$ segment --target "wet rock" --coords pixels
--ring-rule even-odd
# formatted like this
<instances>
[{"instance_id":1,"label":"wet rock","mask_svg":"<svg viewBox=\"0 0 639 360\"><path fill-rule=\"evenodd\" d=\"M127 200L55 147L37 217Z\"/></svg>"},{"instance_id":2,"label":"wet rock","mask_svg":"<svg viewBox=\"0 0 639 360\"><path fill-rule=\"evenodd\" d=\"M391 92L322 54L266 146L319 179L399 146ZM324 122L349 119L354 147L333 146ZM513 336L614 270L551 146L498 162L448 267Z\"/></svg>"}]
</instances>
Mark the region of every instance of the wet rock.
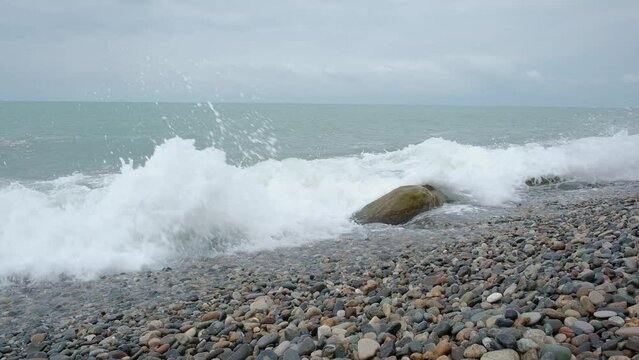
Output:
<instances>
[{"instance_id":1,"label":"wet rock","mask_svg":"<svg viewBox=\"0 0 639 360\"><path fill-rule=\"evenodd\" d=\"M384 195L378 199L370 203L353 215L353 219L357 222L362 224L375 223L382 223L395 225L405 223L417 215L427 210L443 205L446 200L445 196L438 190L428 185L423 186L402 186Z\"/></svg>"}]
</instances>

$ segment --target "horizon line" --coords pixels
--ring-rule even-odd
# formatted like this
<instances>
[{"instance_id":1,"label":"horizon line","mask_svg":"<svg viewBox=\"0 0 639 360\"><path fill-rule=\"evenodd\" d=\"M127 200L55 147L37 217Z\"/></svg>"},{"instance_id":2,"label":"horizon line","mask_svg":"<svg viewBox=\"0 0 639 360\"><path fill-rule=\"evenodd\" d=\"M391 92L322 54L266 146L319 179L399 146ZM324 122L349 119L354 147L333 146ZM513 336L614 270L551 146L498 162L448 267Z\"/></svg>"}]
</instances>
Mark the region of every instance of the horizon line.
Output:
<instances>
[{"instance_id":1,"label":"horizon line","mask_svg":"<svg viewBox=\"0 0 639 360\"><path fill-rule=\"evenodd\" d=\"M0 99L0 103L60 103L93 104L154 104L158 105L163 104L203 104L210 103L220 105L291 105L314 106L388 106L425 107L457 107L498 108L496 107L506 108L510 107L515 108L588 108L611 109L634 109L639 108L639 105L567 105L558 105L540 104L536 105L524 104L441 104L434 103L430 104L379 102L372 103L362 102L298 102L294 101L290 102L274 101L213 101L209 100L199 101L187 101L173 100L169 101L133 100L10 100Z\"/></svg>"}]
</instances>

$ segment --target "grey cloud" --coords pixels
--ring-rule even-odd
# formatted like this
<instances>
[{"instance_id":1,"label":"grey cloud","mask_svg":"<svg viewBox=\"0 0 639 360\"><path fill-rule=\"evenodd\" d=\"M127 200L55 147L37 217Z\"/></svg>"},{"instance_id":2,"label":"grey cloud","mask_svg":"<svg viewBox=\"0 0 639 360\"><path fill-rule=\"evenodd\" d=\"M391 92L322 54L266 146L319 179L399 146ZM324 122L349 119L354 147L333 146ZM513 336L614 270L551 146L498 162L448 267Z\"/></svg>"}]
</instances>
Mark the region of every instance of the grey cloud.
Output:
<instances>
[{"instance_id":1,"label":"grey cloud","mask_svg":"<svg viewBox=\"0 0 639 360\"><path fill-rule=\"evenodd\" d=\"M367 102L576 105L639 105L639 93L633 75L639 73L636 63L639 53L635 38L639 30L639 3L632 1L603 2L593 1L384 1L208 1L130 0L108 1L70 1L0 0L0 48L4 49L0 77L0 99L113 100Z\"/></svg>"}]
</instances>

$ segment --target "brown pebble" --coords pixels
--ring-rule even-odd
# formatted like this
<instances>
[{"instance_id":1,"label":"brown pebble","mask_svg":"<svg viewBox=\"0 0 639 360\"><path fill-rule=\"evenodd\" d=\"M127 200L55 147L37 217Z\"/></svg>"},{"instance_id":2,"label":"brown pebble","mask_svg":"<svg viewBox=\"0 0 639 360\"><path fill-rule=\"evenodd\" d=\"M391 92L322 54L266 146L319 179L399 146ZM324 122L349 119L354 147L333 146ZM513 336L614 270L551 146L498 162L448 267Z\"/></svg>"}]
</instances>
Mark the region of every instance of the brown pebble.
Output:
<instances>
[{"instance_id":1,"label":"brown pebble","mask_svg":"<svg viewBox=\"0 0 639 360\"><path fill-rule=\"evenodd\" d=\"M152 338L148 340L148 345L150 348L154 348L159 346L162 344L162 340L159 338Z\"/></svg>"},{"instance_id":2,"label":"brown pebble","mask_svg":"<svg viewBox=\"0 0 639 360\"><path fill-rule=\"evenodd\" d=\"M164 354L165 353L170 349L170 345L168 344L163 344L158 347L157 348L155 351L160 354Z\"/></svg>"},{"instance_id":3,"label":"brown pebble","mask_svg":"<svg viewBox=\"0 0 639 360\"><path fill-rule=\"evenodd\" d=\"M543 312L545 315L552 319L555 319L564 320L566 317L567 316L558 311L553 309L547 309L543 310Z\"/></svg>"},{"instance_id":4,"label":"brown pebble","mask_svg":"<svg viewBox=\"0 0 639 360\"><path fill-rule=\"evenodd\" d=\"M588 296L581 296L580 298L580 302L584 309L591 314L595 312L596 311L596 307L594 305L590 300Z\"/></svg>"},{"instance_id":5,"label":"brown pebble","mask_svg":"<svg viewBox=\"0 0 639 360\"><path fill-rule=\"evenodd\" d=\"M434 350L434 354L437 356L446 355L450 354L452 350L452 345L447 341L440 341Z\"/></svg>"},{"instance_id":6,"label":"brown pebble","mask_svg":"<svg viewBox=\"0 0 639 360\"><path fill-rule=\"evenodd\" d=\"M591 289L587 287L581 287L577 290L576 295L576 296L581 298L581 297L585 296L587 297Z\"/></svg>"},{"instance_id":7,"label":"brown pebble","mask_svg":"<svg viewBox=\"0 0 639 360\"><path fill-rule=\"evenodd\" d=\"M613 308L626 309L628 306L627 302L613 302L615 303L611 303L607 304L607 307Z\"/></svg>"},{"instance_id":8,"label":"brown pebble","mask_svg":"<svg viewBox=\"0 0 639 360\"><path fill-rule=\"evenodd\" d=\"M472 344L465 349L463 355L466 358L481 358L487 351L487 350L484 346L476 344Z\"/></svg>"},{"instance_id":9,"label":"brown pebble","mask_svg":"<svg viewBox=\"0 0 639 360\"><path fill-rule=\"evenodd\" d=\"M202 321L206 321L215 320L219 319L221 317L221 313L218 311L213 311L203 315L201 318Z\"/></svg>"},{"instance_id":10,"label":"brown pebble","mask_svg":"<svg viewBox=\"0 0 639 360\"><path fill-rule=\"evenodd\" d=\"M566 335L569 338L571 338L575 336L575 334L573 330L567 327L562 327L559 329L559 333Z\"/></svg>"},{"instance_id":11,"label":"brown pebble","mask_svg":"<svg viewBox=\"0 0 639 360\"><path fill-rule=\"evenodd\" d=\"M356 316L356 309L353 307L349 307L345 309L345 318L347 318L347 319L351 317Z\"/></svg>"},{"instance_id":12,"label":"brown pebble","mask_svg":"<svg viewBox=\"0 0 639 360\"><path fill-rule=\"evenodd\" d=\"M44 333L39 333L31 336L31 343L35 344L39 344L43 342L45 339L47 335Z\"/></svg>"}]
</instances>

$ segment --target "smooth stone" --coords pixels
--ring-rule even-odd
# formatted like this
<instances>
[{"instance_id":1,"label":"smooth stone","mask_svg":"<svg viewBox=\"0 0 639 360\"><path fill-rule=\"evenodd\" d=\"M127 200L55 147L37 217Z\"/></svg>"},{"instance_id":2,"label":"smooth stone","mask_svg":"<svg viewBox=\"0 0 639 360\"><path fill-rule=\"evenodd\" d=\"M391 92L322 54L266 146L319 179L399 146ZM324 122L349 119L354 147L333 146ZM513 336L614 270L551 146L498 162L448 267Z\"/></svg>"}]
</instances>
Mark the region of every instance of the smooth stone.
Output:
<instances>
[{"instance_id":1,"label":"smooth stone","mask_svg":"<svg viewBox=\"0 0 639 360\"><path fill-rule=\"evenodd\" d=\"M603 311L598 311L594 312L594 316L601 319L606 319L615 316L617 316L617 313L613 311L605 310L601 310Z\"/></svg>"},{"instance_id":2,"label":"smooth stone","mask_svg":"<svg viewBox=\"0 0 639 360\"><path fill-rule=\"evenodd\" d=\"M469 358L478 359L482 357L486 352L487 354L487 350L484 346L477 344L472 344L466 348L463 353L464 358Z\"/></svg>"},{"instance_id":3,"label":"smooth stone","mask_svg":"<svg viewBox=\"0 0 639 360\"><path fill-rule=\"evenodd\" d=\"M607 320L617 326L622 326L625 324L625 320L619 316L613 316L608 319Z\"/></svg>"},{"instance_id":4,"label":"smooth stone","mask_svg":"<svg viewBox=\"0 0 639 360\"><path fill-rule=\"evenodd\" d=\"M535 342L540 346L543 346L545 342L546 335L544 331L543 330L535 329L528 329L523 335L523 337L531 340Z\"/></svg>"},{"instance_id":5,"label":"smooth stone","mask_svg":"<svg viewBox=\"0 0 639 360\"><path fill-rule=\"evenodd\" d=\"M423 352L424 347L422 343L418 341L411 341L407 344L406 348L412 353L419 353Z\"/></svg>"},{"instance_id":6,"label":"smooth stone","mask_svg":"<svg viewBox=\"0 0 639 360\"><path fill-rule=\"evenodd\" d=\"M525 353L531 350L535 349L535 350L540 348L540 347L536 342L531 339L526 338L522 338L517 341L517 348L521 353Z\"/></svg>"},{"instance_id":7,"label":"smooth stone","mask_svg":"<svg viewBox=\"0 0 639 360\"><path fill-rule=\"evenodd\" d=\"M440 341L435 348L433 352L437 356L447 355L451 353L452 349L452 346L450 342L446 341Z\"/></svg>"},{"instance_id":8,"label":"smooth stone","mask_svg":"<svg viewBox=\"0 0 639 360\"><path fill-rule=\"evenodd\" d=\"M278 360L279 357L278 356L273 350L269 349L265 350L264 350L259 353L256 360Z\"/></svg>"},{"instance_id":9,"label":"smooth stone","mask_svg":"<svg viewBox=\"0 0 639 360\"><path fill-rule=\"evenodd\" d=\"M515 351L511 349L504 349L502 350L490 351L481 356L481 360L518 360L520 359L519 354Z\"/></svg>"},{"instance_id":10,"label":"smooth stone","mask_svg":"<svg viewBox=\"0 0 639 360\"><path fill-rule=\"evenodd\" d=\"M323 339L331 336L332 332L330 327L326 325L323 325L319 327L317 333L318 333L318 337L319 339Z\"/></svg>"},{"instance_id":11,"label":"smooth stone","mask_svg":"<svg viewBox=\"0 0 639 360\"><path fill-rule=\"evenodd\" d=\"M251 354L253 350L251 346L247 344L242 344L226 359L229 360L242 360L247 358Z\"/></svg>"},{"instance_id":12,"label":"smooth stone","mask_svg":"<svg viewBox=\"0 0 639 360\"><path fill-rule=\"evenodd\" d=\"M320 316L322 313L321 309L317 308L319 307L311 306L306 310L305 315L306 319L310 319L314 317Z\"/></svg>"},{"instance_id":13,"label":"smooth stone","mask_svg":"<svg viewBox=\"0 0 639 360\"><path fill-rule=\"evenodd\" d=\"M287 349L281 357L282 360L300 360L300 356L296 350L292 349Z\"/></svg>"},{"instance_id":14,"label":"smooth stone","mask_svg":"<svg viewBox=\"0 0 639 360\"><path fill-rule=\"evenodd\" d=\"M633 351L638 352L639 350L639 337L635 336L630 336L626 342L625 347L625 348Z\"/></svg>"},{"instance_id":15,"label":"smooth stone","mask_svg":"<svg viewBox=\"0 0 639 360\"><path fill-rule=\"evenodd\" d=\"M250 309L254 311L265 311L269 309L273 304L273 300L268 296L258 296L250 305Z\"/></svg>"},{"instance_id":16,"label":"smooth stone","mask_svg":"<svg viewBox=\"0 0 639 360\"><path fill-rule=\"evenodd\" d=\"M605 302L605 297L598 291L594 290L590 292L588 296L589 300L595 305L597 305L601 304Z\"/></svg>"},{"instance_id":17,"label":"smooth stone","mask_svg":"<svg viewBox=\"0 0 639 360\"><path fill-rule=\"evenodd\" d=\"M270 333L268 334L263 336L257 341L256 346L261 349L262 349L277 342L278 338L279 340L279 335L276 333Z\"/></svg>"},{"instance_id":18,"label":"smooth stone","mask_svg":"<svg viewBox=\"0 0 639 360\"><path fill-rule=\"evenodd\" d=\"M625 302L629 305L634 306L632 305L636 305L636 301L635 301L634 297L628 295L620 294L614 294L612 298L612 302Z\"/></svg>"},{"instance_id":19,"label":"smooth stone","mask_svg":"<svg viewBox=\"0 0 639 360\"><path fill-rule=\"evenodd\" d=\"M160 331L155 330L145 333L144 335L139 338L139 343L145 345L147 345L150 339L155 338L159 338L161 335Z\"/></svg>"},{"instance_id":20,"label":"smooth stone","mask_svg":"<svg viewBox=\"0 0 639 360\"><path fill-rule=\"evenodd\" d=\"M433 331L436 335L441 337L441 336L450 334L452 327L448 321L443 320L443 321L438 324L434 329Z\"/></svg>"},{"instance_id":21,"label":"smooth stone","mask_svg":"<svg viewBox=\"0 0 639 360\"><path fill-rule=\"evenodd\" d=\"M517 339L513 336L509 334L505 333L501 333L496 336L496 338L499 343L505 347L510 348L515 348L517 343Z\"/></svg>"},{"instance_id":22,"label":"smooth stone","mask_svg":"<svg viewBox=\"0 0 639 360\"><path fill-rule=\"evenodd\" d=\"M481 341L483 345L486 349L490 351L497 350L501 350L503 347L495 341L492 339L488 337L486 337L481 340Z\"/></svg>"},{"instance_id":23,"label":"smooth stone","mask_svg":"<svg viewBox=\"0 0 639 360\"><path fill-rule=\"evenodd\" d=\"M188 338L192 338L196 335L197 331L198 330L194 327L193 327L189 329L183 334Z\"/></svg>"},{"instance_id":24,"label":"smooth stone","mask_svg":"<svg viewBox=\"0 0 639 360\"><path fill-rule=\"evenodd\" d=\"M358 355L361 360L373 358L381 346L374 340L366 338L363 338L358 341L357 345Z\"/></svg>"},{"instance_id":25,"label":"smooth stone","mask_svg":"<svg viewBox=\"0 0 639 360\"><path fill-rule=\"evenodd\" d=\"M511 327L514 325L514 321L510 319L502 318L497 318L495 321L495 325L498 327L504 328Z\"/></svg>"},{"instance_id":26,"label":"smooth stone","mask_svg":"<svg viewBox=\"0 0 639 360\"><path fill-rule=\"evenodd\" d=\"M47 336L47 334L43 333L39 333L31 336L31 343L34 344L39 344L44 341Z\"/></svg>"},{"instance_id":27,"label":"smooth stone","mask_svg":"<svg viewBox=\"0 0 639 360\"><path fill-rule=\"evenodd\" d=\"M201 320L204 321L208 321L220 319L221 315L220 311L212 311L201 316Z\"/></svg>"},{"instance_id":28,"label":"smooth stone","mask_svg":"<svg viewBox=\"0 0 639 360\"><path fill-rule=\"evenodd\" d=\"M541 319L542 318L542 314L538 312L526 312L519 315L519 318L528 318L529 320L530 321L526 324L529 325L534 325L538 323Z\"/></svg>"},{"instance_id":29,"label":"smooth stone","mask_svg":"<svg viewBox=\"0 0 639 360\"><path fill-rule=\"evenodd\" d=\"M438 190L429 185L419 186L413 186L409 185L399 187L368 204L353 215L353 219L360 224L377 223L382 223L394 225L405 223L417 215L423 212L443 205L446 201L446 197Z\"/></svg>"},{"instance_id":30,"label":"smooth stone","mask_svg":"<svg viewBox=\"0 0 639 360\"><path fill-rule=\"evenodd\" d=\"M577 320L572 326L576 327L581 330L585 333L590 334L588 333L593 333L595 330L593 326L587 322L579 320Z\"/></svg>"},{"instance_id":31,"label":"smooth stone","mask_svg":"<svg viewBox=\"0 0 639 360\"><path fill-rule=\"evenodd\" d=\"M567 348L563 346L557 345L544 345L541 350L540 355L542 359L545 354L549 353L553 354L556 360L570 360L572 356L571 351Z\"/></svg>"},{"instance_id":32,"label":"smooth stone","mask_svg":"<svg viewBox=\"0 0 639 360\"><path fill-rule=\"evenodd\" d=\"M617 330L615 333L618 336L628 337L633 336L639 336L639 327L625 327Z\"/></svg>"},{"instance_id":33,"label":"smooth stone","mask_svg":"<svg viewBox=\"0 0 639 360\"><path fill-rule=\"evenodd\" d=\"M382 358L386 358L394 354L396 350L395 347L395 341L389 338L381 345L379 352L379 356Z\"/></svg>"},{"instance_id":34,"label":"smooth stone","mask_svg":"<svg viewBox=\"0 0 639 360\"><path fill-rule=\"evenodd\" d=\"M284 341L283 341L274 349L275 353L279 356L282 356L286 350L290 347L291 343L291 342L286 340Z\"/></svg>"},{"instance_id":35,"label":"smooth stone","mask_svg":"<svg viewBox=\"0 0 639 360\"><path fill-rule=\"evenodd\" d=\"M511 320L515 320L519 317L519 313L515 310L513 309L507 309L504 314L504 318Z\"/></svg>"},{"instance_id":36,"label":"smooth stone","mask_svg":"<svg viewBox=\"0 0 639 360\"><path fill-rule=\"evenodd\" d=\"M500 301L503 297L503 295L502 294L497 292L498 293L494 293L488 296L486 301L489 303L494 303Z\"/></svg>"},{"instance_id":37,"label":"smooth stone","mask_svg":"<svg viewBox=\"0 0 639 360\"><path fill-rule=\"evenodd\" d=\"M590 338L588 334L583 334L576 336L571 340L571 344L578 347L584 344L585 343L590 341Z\"/></svg>"},{"instance_id":38,"label":"smooth stone","mask_svg":"<svg viewBox=\"0 0 639 360\"><path fill-rule=\"evenodd\" d=\"M315 343L312 338L308 337L305 337L303 341L298 344L298 354L301 355L308 355L317 349Z\"/></svg>"},{"instance_id":39,"label":"smooth stone","mask_svg":"<svg viewBox=\"0 0 639 360\"><path fill-rule=\"evenodd\" d=\"M490 309L492 310L481 311L471 316L470 320L475 323L476 323L480 321L484 322L489 318L493 316L495 316L502 315L502 311L499 309Z\"/></svg>"}]
</instances>

